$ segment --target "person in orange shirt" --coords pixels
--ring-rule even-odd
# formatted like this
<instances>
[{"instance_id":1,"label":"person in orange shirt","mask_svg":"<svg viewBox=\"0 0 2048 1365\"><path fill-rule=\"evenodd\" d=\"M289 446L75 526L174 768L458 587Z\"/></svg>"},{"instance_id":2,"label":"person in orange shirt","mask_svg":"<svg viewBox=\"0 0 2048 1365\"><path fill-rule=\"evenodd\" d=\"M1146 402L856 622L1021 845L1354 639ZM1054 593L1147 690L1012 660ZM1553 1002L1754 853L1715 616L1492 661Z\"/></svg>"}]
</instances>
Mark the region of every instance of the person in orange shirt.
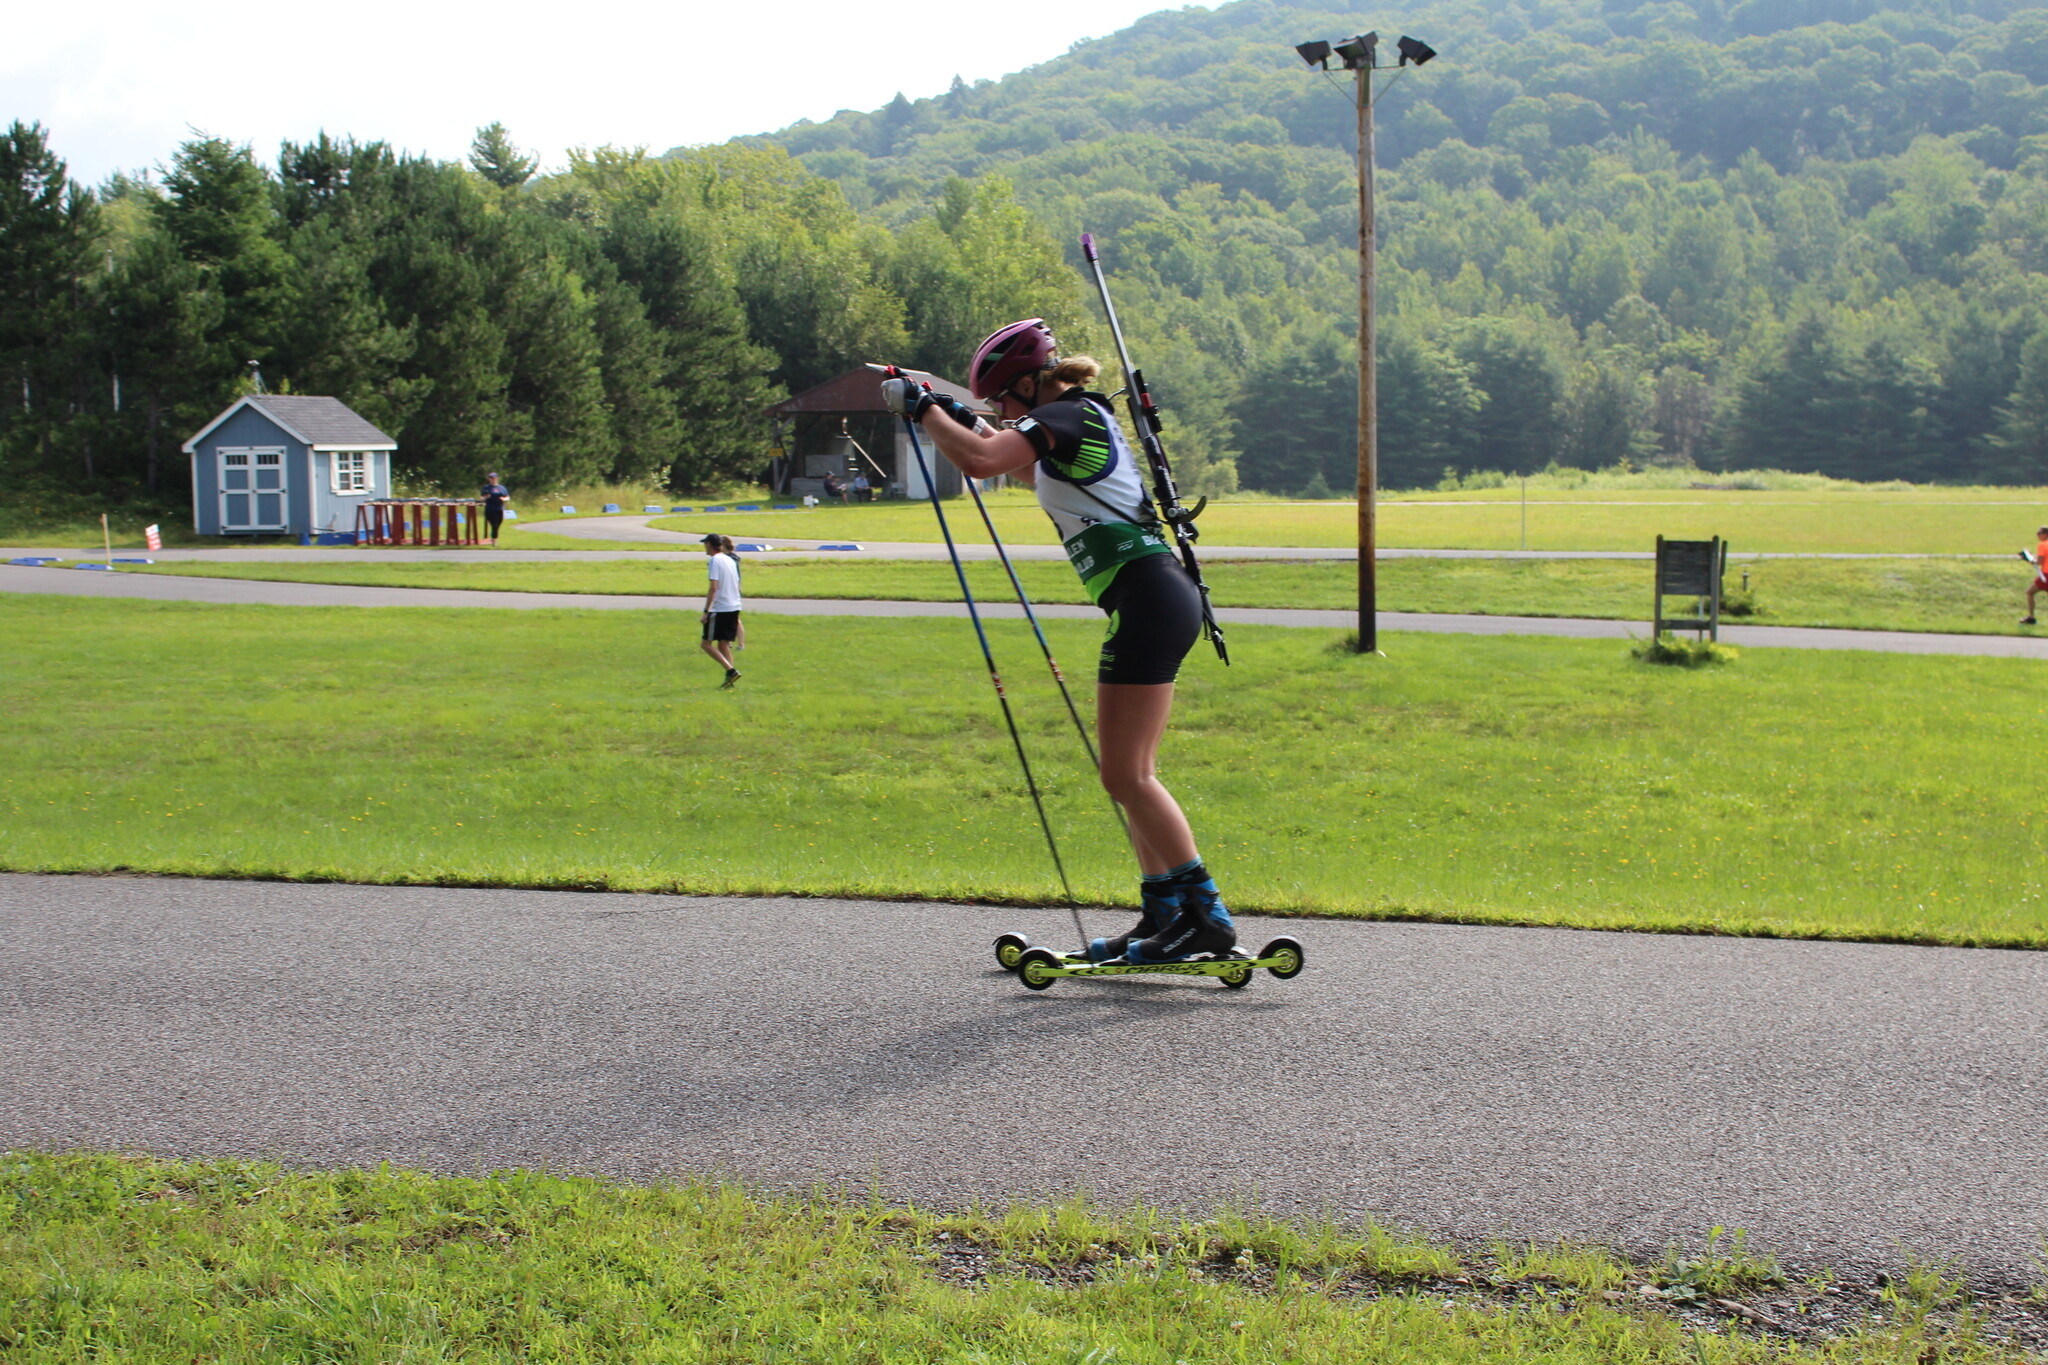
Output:
<instances>
[{"instance_id":1,"label":"person in orange shirt","mask_svg":"<svg viewBox=\"0 0 2048 1365\"><path fill-rule=\"evenodd\" d=\"M2036 625L2035 599L2038 594L2048 590L2048 525L2037 530L2037 546L2035 552L2020 551L2020 557L2034 565L2037 571L2034 581L2027 591L2027 604L2028 614L2019 624Z\"/></svg>"}]
</instances>

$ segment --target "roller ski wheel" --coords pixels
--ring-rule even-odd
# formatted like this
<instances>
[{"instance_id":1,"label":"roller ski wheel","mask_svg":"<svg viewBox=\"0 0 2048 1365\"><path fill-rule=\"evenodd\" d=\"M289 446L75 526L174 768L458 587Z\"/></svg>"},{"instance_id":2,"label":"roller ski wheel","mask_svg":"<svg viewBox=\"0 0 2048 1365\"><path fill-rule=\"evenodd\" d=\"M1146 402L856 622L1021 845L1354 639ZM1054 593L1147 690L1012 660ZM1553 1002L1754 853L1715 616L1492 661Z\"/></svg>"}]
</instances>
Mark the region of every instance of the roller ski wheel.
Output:
<instances>
[{"instance_id":1,"label":"roller ski wheel","mask_svg":"<svg viewBox=\"0 0 2048 1365\"><path fill-rule=\"evenodd\" d=\"M1251 959L1234 953L1229 956L1238 960L1242 965L1218 971L1216 975L1220 983L1227 988L1234 990L1241 990L1250 984L1255 974L1255 968Z\"/></svg>"},{"instance_id":2,"label":"roller ski wheel","mask_svg":"<svg viewBox=\"0 0 2048 1365\"><path fill-rule=\"evenodd\" d=\"M1029 939L1016 933L1004 933L995 940L994 951L996 962L1004 971L1015 972L1025 951L1031 947Z\"/></svg>"},{"instance_id":3,"label":"roller ski wheel","mask_svg":"<svg viewBox=\"0 0 2048 1365\"><path fill-rule=\"evenodd\" d=\"M1260 951L1257 958L1257 965L1262 966L1274 977L1283 980L1290 979L1299 974L1305 965L1305 951L1299 941L1290 936L1282 936L1269 941Z\"/></svg>"},{"instance_id":4,"label":"roller ski wheel","mask_svg":"<svg viewBox=\"0 0 2048 1365\"><path fill-rule=\"evenodd\" d=\"M994 953L997 964L1005 971L1015 972L1024 952L1033 946L1028 937L1015 933L1006 933L998 937L994 944ZM1091 960L1086 950L1057 951L1056 956L1067 964L1086 964Z\"/></svg>"},{"instance_id":5,"label":"roller ski wheel","mask_svg":"<svg viewBox=\"0 0 2048 1365\"><path fill-rule=\"evenodd\" d=\"M1058 955L1043 947L1026 948L1020 955L1016 971L1020 981L1028 990L1041 991L1047 989L1058 976L1072 974L1072 970Z\"/></svg>"}]
</instances>

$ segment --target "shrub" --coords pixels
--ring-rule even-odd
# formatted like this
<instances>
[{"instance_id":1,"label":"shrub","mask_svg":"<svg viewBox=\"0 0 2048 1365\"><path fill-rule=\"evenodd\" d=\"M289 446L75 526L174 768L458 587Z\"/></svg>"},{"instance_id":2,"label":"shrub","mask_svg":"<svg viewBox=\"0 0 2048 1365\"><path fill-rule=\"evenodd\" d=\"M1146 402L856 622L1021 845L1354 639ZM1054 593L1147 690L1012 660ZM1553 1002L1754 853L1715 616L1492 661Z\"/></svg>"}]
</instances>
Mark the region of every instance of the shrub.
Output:
<instances>
[{"instance_id":1,"label":"shrub","mask_svg":"<svg viewBox=\"0 0 2048 1365\"><path fill-rule=\"evenodd\" d=\"M1631 646L1630 656L1638 662L1692 668L1700 668L1733 662L1739 655L1735 648L1703 639L1681 640L1668 633L1646 641L1638 641Z\"/></svg>"}]
</instances>

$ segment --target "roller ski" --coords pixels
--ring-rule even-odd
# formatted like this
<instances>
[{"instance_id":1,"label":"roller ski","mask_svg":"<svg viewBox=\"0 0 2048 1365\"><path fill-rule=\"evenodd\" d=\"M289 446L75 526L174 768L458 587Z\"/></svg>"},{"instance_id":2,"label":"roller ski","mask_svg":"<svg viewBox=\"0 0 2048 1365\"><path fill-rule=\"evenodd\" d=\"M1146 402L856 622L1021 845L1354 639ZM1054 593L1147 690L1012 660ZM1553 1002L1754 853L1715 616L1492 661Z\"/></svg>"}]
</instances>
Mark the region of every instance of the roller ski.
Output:
<instances>
[{"instance_id":1,"label":"roller ski","mask_svg":"<svg viewBox=\"0 0 2048 1365\"><path fill-rule=\"evenodd\" d=\"M1261 969L1281 980L1290 979L1299 974L1305 965L1305 952L1299 941L1287 935L1270 940L1253 956L1233 948L1220 954L1206 954L1160 962L1132 961L1127 957L1092 962L1084 952L1060 953L1042 946L1032 946L1024 936L1009 932L996 941L997 960L1030 990L1045 990L1061 977L1102 977L1152 974L1214 977L1228 989L1243 989Z\"/></svg>"},{"instance_id":2,"label":"roller ski","mask_svg":"<svg viewBox=\"0 0 2048 1365\"><path fill-rule=\"evenodd\" d=\"M1284 936L1270 941L1254 957L1237 949L1234 926L1220 902L1210 897L1189 905L1149 901L1134 931L1116 939L1093 939L1080 951L1062 953L1032 944L1022 934L1004 934L994 944L998 964L1015 973L1028 989L1044 990L1061 976L1114 976L1146 974L1211 976L1230 989L1243 989L1261 968L1280 979L1291 979L1305 966L1305 953L1298 940Z\"/></svg>"}]
</instances>

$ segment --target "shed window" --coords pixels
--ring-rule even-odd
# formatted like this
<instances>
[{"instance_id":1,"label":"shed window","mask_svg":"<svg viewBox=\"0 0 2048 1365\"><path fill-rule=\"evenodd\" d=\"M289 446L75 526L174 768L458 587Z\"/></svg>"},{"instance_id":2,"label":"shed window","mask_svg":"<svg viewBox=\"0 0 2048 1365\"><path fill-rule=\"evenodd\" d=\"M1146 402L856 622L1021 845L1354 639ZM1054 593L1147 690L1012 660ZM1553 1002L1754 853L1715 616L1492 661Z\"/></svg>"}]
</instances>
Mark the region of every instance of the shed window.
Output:
<instances>
[{"instance_id":1,"label":"shed window","mask_svg":"<svg viewBox=\"0 0 2048 1365\"><path fill-rule=\"evenodd\" d=\"M339 493L367 492L370 486L368 465L369 457L367 452L338 452L332 452L333 490Z\"/></svg>"}]
</instances>

